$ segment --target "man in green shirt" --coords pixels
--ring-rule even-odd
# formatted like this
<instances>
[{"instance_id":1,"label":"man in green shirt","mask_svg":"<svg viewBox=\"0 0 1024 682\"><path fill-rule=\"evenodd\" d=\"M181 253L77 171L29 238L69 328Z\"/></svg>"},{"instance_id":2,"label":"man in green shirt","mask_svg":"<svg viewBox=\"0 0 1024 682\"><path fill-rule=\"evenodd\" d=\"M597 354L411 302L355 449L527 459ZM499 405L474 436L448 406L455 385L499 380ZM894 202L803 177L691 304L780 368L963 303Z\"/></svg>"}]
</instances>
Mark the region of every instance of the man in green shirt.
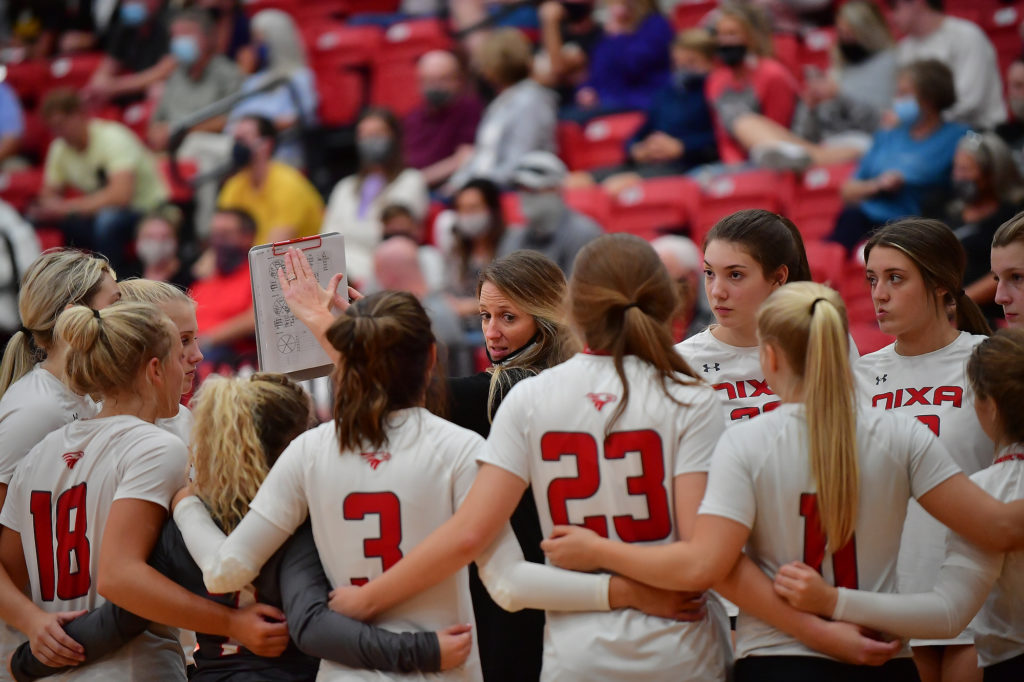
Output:
<instances>
[{"instance_id":1,"label":"man in green shirt","mask_svg":"<svg viewBox=\"0 0 1024 682\"><path fill-rule=\"evenodd\" d=\"M55 138L48 151L44 172L44 182L37 206L30 213L36 222L49 222L58 224L71 244L104 253L116 269L127 262L126 248L132 240L133 230L140 215L167 201L168 191L152 155L133 132L118 122L90 118L84 110L77 93L64 89L51 92L42 103L42 115ZM67 199L64 194L69 188L80 195Z\"/></svg>"}]
</instances>

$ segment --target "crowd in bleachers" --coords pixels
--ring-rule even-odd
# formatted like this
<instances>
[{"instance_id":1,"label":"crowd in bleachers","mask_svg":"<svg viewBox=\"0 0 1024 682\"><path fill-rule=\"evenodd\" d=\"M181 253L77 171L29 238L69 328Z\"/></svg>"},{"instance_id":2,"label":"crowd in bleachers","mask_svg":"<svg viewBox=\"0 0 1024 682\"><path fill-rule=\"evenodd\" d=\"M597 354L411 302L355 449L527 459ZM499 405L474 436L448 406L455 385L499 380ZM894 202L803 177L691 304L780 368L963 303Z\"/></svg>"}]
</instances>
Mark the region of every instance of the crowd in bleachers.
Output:
<instances>
[{"instance_id":1,"label":"crowd in bleachers","mask_svg":"<svg viewBox=\"0 0 1024 682\"><path fill-rule=\"evenodd\" d=\"M816 279L829 282L845 296L861 352L881 347L856 248L876 226L907 215L937 216L952 227L968 252L967 293L997 319L987 259L992 234L1024 201L1024 62L1020 29L1024 3L997 0L761 1L548 0L542 3L401 0L82 0L75 2L8 2L0 58L0 189L1 275L8 293L38 250L64 243L105 253L120 277L135 275L172 282L194 291L208 370L254 362L253 315L245 253L252 245L336 231L346 236L346 274L359 289L404 288L419 297L453 352L452 369L472 370L478 272L495 258L520 248L542 251L568 272L578 249L603 231L681 237L658 250L694 295L676 330L681 338L703 315L695 280L703 237L719 218L740 208L761 207L791 217L804 235ZM12 295L0 302L0 325L7 336L18 328Z\"/></svg>"}]
</instances>

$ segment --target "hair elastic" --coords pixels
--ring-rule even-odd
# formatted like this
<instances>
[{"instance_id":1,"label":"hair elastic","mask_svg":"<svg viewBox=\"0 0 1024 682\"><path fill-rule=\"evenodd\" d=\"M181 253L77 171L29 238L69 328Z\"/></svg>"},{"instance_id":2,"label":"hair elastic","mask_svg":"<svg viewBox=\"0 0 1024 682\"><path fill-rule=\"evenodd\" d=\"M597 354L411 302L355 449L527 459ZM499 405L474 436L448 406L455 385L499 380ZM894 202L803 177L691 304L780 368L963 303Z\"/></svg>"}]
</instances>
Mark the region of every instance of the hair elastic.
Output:
<instances>
[{"instance_id":1,"label":"hair elastic","mask_svg":"<svg viewBox=\"0 0 1024 682\"><path fill-rule=\"evenodd\" d=\"M812 303L810 307L809 314L813 316L816 306L820 302L828 302L828 299L821 297L817 297Z\"/></svg>"},{"instance_id":2,"label":"hair elastic","mask_svg":"<svg viewBox=\"0 0 1024 682\"><path fill-rule=\"evenodd\" d=\"M630 302L622 308L624 314L628 309L633 308L638 308L640 307L638 303L634 302Z\"/></svg>"},{"instance_id":3,"label":"hair elastic","mask_svg":"<svg viewBox=\"0 0 1024 682\"><path fill-rule=\"evenodd\" d=\"M23 325L21 325L19 331L20 331L31 339L33 334L33 330L30 329Z\"/></svg>"},{"instance_id":4,"label":"hair elastic","mask_svg":"<svg viewBox=\"0 0 1024 682\"><path fill-rule=\"evenodd\" d=\"M94 316L97 320L101 320L101 318L100 311L97 309L93 309L93 312Z\"/></svg>"}]
</instances>

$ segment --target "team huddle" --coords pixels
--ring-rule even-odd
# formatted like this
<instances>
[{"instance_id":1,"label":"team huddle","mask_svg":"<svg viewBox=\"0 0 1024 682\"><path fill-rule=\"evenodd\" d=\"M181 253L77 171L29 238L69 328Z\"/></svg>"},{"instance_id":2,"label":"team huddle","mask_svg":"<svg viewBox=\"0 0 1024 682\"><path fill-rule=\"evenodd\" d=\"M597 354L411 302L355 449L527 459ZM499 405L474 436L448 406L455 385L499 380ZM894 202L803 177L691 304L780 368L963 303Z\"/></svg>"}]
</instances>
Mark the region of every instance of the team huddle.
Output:
<instances>
[{"instance_id":1,"label":"team huddle","mask_svg":"<svg viewBox=\"0 0 1024 682\"><path fill-rule=\"evenodd\" d=\"M9 679L142 680L349 680L400 677L463 680L1021 680L1024 672L1024 328L1017 328L1024 273L1024 215L997 232L991 258L1009 328L991 335L982 313L962 292L965 252L943 223L912 217L879 228L864 247L866 274L880 327L896 343L859 358L839 294L812 279L800 233L789 220L763 210L744 210L719 220L704 242L705 288L717 323L674 347L670 323L678 304L677 286L647 241L620 233L599 237L580 251L568 281L545 256L520 250L483 268L476 293L492 366L485 374L438 384L440 355L427 314L413 294L391 291L346 297L318 285L304 256L292 249L278 278L294 315L311 329L333 359L333 418L317 426L307 392L282 374L207 378L185 406L200 361L194 303L173 285L143 279L120 282L102 257L66 248L45 252L24 275L20 296L22 330L10 341L0 368L0 643Z\"/></svg>"}]
</instances>

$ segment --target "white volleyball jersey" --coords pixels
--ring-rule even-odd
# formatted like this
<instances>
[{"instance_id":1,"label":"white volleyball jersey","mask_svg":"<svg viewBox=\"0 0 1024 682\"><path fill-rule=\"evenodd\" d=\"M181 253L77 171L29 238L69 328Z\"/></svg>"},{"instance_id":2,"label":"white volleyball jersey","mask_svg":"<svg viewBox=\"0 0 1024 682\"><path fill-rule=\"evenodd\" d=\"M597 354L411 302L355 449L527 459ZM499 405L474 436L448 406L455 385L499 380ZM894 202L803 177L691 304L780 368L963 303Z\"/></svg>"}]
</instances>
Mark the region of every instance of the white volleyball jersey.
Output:
<instances>
[{"instance_id":1,"label":"white volleyball jersey","mask_svg":"<svg viewBox=\"0 0 1024 682\"><path fill-rule=\"evenodd\" d=\"M387 433L387 446L377 451L341 453L333 423L326 423L301 435L284 450L249 507L285 531L293 531L306 519L307 511L324 568L332 586L362 584L384 572L452 516L472 485L477 469L475 459L484 444L481 436L436 417L423 408L410 408L393 413ZM374 624L394 631L435 630L474 620L466 569L462 569L438 584L376 617ZM443 679L448 680L481 680L482 674L475 639L472 653L463 667L435 675L416 674L400 675L355 669L323 660L317 680Z\"/></svg>"},{"instance_id":2,"label":"white volleyball jersey","mask_svg":"<svg viewBox=\"0 0 1024 682\"><path fill-rule=\"evenodd\" d=\"M44 438L17 467L0 519L0 524L20 533L34 602L48 612L94 609L106 600L96 592L100 550L110 508L117 499L139 499L167 508L175 492L183 485L188 450L178 438L131 415L75 421ZM184 680L184 662L176 629L156 624L116 652L64 676L68 680Z\"/></svg>"},{"instance_id":3,"label":"white volleyball jersey","mask_svg":"<svg viewBox=\"0 0 1024 682\"><path fill-rule=\"evenodd\" d=\"M710 383L718 393L723 405L728 425L775 409L781 402L769 387L760 364L759 346L747 347L732 346L717 339L709 328L675 345L676 350L697 374ZM851 336L850 343L850 361L854 364L859 358L855 344Z\"/></svg>"},{"instance_id":4,"label":"white volleyball jersey","mask_svg":"<svg viewBox=\"0 0 1024 682\"><path fill-rule=\"evenodd\" d=\"M1024 551L1015 551L1002 555L999 575L984 606L971 624L980 665L986 667L1024 654ZM1019 443L1001 452L994 465L972 475L972 480L997 499L1008 502L1024 498L1024 444ZM966 544L965 540L949 531L951 553ZM993 557L980 552L962 551L963 556L979 555Z\"/></svg>"},{"instance_id":5,"label":"white volleyball jersey","mask_svg":"<svg viewBox=\"0 0 1024 682\"><path fill-rule=\"evenodd\" d=\"M46 435L75 420L92 418L99 410L95 402L87 396L79 396L60 380L40 365L36 365L32 370L10 386L0 401L0 483L9 484L18 463Z\"/></svg>"},{"instance_id":6,"label":"white volleyball jersey","mask_svg":"<svg viewBox=\"0 0 1024 682\"><path fill-rule=\"evenodd\" d=\"M623 397L623 388L610 356L579 354L564 363L518 383L501 403L480 461L503 468L531 484L543 533L549 535L554 525L573 523L586 526L605 536L627 542L656 546L677 541L672 483L677 475L708 472L712 450L724 428L719 402L711 389L700 383L684 386L668 383L668 390L684 407L667 398L652 366L631 355L623 360L630 391L627 407L609 434L605 429ZM602 613L546 612L543 680L553 680L712 681L724 679L729 657L725 616L717 602L710 605L708 618L700 623L683 623L652 617L628 608Z\"/></svg>"},{"instance_id":7,"label":"white volleyball jersey","mask_svg":"<svg viewBox=\"0 0 1024 682\"><path fill-rule=\"evenodd\" d=\"M857 521L853 538L833 555L826 551L826 539L819 523L816 486L811 473L803 404L785 403L770 414L727 430L714 452L707 492L698 513L725 517L752 529L745 551L771 578L784 563L800 560L819 570L830 584L878 592L897 592L896 562L907 500L919 496L960 471L939 441L913 420L901 415L863 409L859 411L856 436L860 478ZM737 627L737 656L791 655L824 657L790 636L741 611Z\"/></svg>"},{"instance_id":8,"label":"white volleyball jersey","mask_svg":"<svg viewBox=\"0 0 1024 682\"><path fill-rule=\"evenodd\" d=\"M191 434L194 423L194 418L189 408L184 405L179 405L178 412L174 417L163 419L156 419L155 425L176 436L180 439L187 445L191 445Z\"/></svg>"},{"instance_id":9,"label":"white volleyball jersey","mask_svg":"<svg viewBox=\"0 0 1024 682\"><path fill-rule=\"evenodd\" d=\"M974 347L987 337L961 332L955 340L944 348L918 356L903 356L896 353L894 344L862 357L854 369L861 401L877 409L894 410L916 418L934 432L961 469L970 476L992 462L994 445L981 428L973 407L973 393L966 375L966 364ZM946 547L946 529L913 500L908 507L905 529L906 541L901 544L899 570L901 592L929 592L934 586ZM972 642L968 633L952 640L913 640L913 645Z\"/></svg>"}]
</instances>

